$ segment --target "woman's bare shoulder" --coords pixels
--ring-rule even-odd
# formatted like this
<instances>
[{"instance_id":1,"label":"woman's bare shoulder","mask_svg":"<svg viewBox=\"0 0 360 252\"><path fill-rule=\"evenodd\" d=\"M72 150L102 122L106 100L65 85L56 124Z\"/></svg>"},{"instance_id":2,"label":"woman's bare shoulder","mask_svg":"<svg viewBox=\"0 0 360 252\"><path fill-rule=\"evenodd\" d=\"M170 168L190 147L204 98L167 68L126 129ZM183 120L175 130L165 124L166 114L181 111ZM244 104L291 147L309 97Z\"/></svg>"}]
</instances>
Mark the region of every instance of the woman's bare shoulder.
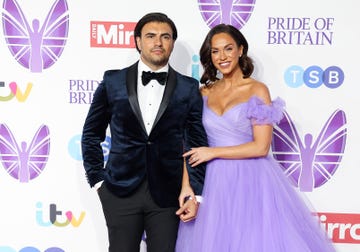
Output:
<instances>
[{"instance_id":1,"label":"woman's bare shoulder","mask_svg":"<svg viewBox=\"0 0 360 252\"><path fill-rule=\"evenodd\" d=\"M263 83L259 81L255 80L253 80L251 84L251 96L256 96L260 98L266 103L270 103L271 101L269 90L266 84Z\"/></svg>"}]
</instances>

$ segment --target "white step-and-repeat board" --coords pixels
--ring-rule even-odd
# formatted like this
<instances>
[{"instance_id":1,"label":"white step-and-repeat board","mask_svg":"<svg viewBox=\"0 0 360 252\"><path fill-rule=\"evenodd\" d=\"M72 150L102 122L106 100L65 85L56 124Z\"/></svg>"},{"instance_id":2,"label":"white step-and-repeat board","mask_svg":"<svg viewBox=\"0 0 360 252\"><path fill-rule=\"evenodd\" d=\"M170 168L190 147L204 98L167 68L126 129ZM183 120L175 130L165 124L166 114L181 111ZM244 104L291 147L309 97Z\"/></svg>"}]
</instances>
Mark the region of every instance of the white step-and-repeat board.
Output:
<instances>
[{"instance_id":1,"label":"white step-and-repeat board","mask_svg":"<svg viewBox=\"0 0 360 252\"><path fill-rule=\"evenodd\" d=\"M354 0L287 1L283 0L153 0L118 1L114 0L90 1L68 0L1 0L0 63L0 252L107 252L107 233L100 203L96 192L88 186L82 165L80 142L82 127L94 92L105 70L122 68L136 61L139 55L134 48L133 29L138 19L148 12L164 12L176 23L179 34L170 64L179 71L198 79L202 72L198 51L208 30L220 22L233 24L244 33L250 45L249 52L255 63L255 77L268 85L273 97L281 96L287 103L287 121L294 124L294 132L282 132L297 143L296 151L302 155L301 162L293 166L294 160L284 166L284 171L299 182L297 186L306 196L317 211L322 224L340 252L360 252L360 201L356 195L360 190L360 126L358 73L360 54L360 32L357 26L360 8L360 3ZM273 153L286 151L280 141L273 145ZM103 146L106 161L111 139L109 134ZM317 158L323 152L327 152L326 158ZM143 242L142 250L147 251Z\"/></svg>"}]
</instances>

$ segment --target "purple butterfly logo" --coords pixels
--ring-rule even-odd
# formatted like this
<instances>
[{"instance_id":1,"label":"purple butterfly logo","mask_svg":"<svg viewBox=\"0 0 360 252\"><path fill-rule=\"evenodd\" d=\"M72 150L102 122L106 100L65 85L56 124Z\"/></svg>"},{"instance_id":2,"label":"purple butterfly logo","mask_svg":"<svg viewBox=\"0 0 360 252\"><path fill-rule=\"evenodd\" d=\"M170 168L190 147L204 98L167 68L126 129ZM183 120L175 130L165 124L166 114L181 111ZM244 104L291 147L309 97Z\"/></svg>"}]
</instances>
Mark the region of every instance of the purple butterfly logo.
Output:
<instances>
[{"instance_id":1,"label":"purple butterfly logo","mask_svg":"<svg viewBox=\"0 0 360 252\"><path fill-rule=\"evenodd\" d=\"M23 66L33 72L39 73L53 65L58 59L62 53L68 36L69 19L68 10L68 6L66 0L56 0L52 6L41 27L38 19L32 20L32 27L28 22L24 14L16 0L4 0L3 5L4 12L2 16L4 34L9 50L17 61Z\"/></svg>"},{"instance_id":2,"label":"purple butterfly logo","mask_svg":"<svg viewBox=\"0 0 360 252\"><path fill-rule=\"evenodd\" d=\"M341 161L344 151L346 140L347 130L345 126L346 122L346 118L345 113L341 110L336 110L327 121L314 142L311 134L304 135L304 144L301 140L293 122L285 111L284 116L278 125L274 126L273 134L272 149L273 155L283 168L287 176L292 178L301 191L309 192L327 182L333 175L337 169Z\"/></svg>"},{"instance_id":3,"label":"purple butterfly logo","mask_svg":"<svg viewBox=\"0 0 360 252\"><path fill-rule=\"evenodd\" d=\"M211 28L217 25L222 23L226 24L230 24L237 28L237 29L241 29L246 23L250 17L253 10L255 4L255 0L198 0L199 9L202 16L207 25Z\"/></svg>"},{"instance_id":4,"label":"purple butterfly logo","mask_svg":"<svg viewBox=\"0 0 360 252\"><path fill-rule=\"evenodd\" d=\"M49 156L50 144L49 130L47 126L42 125L35 134L29 146L28 147L26 142L21 142L21 146L18 145L10 129L4 124L0 124L0 159L6 171L13 177L21 182L25 183L37 177L44 169Z\"/></svg>"}]
</instances>

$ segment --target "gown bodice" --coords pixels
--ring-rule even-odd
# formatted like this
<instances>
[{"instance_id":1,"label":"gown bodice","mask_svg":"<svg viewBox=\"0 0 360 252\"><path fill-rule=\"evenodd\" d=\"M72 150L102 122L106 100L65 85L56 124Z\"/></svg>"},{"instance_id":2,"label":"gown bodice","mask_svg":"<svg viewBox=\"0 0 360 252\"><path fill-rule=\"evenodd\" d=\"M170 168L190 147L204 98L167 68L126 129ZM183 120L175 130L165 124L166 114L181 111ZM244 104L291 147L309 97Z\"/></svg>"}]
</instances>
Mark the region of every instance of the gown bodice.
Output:
<instances>
[{"instance_id":1,"label":"gown bodice","mask_svg":"<svg viewBox=\"0 0 360 252\"><path fill-rule=\"evenodd\" d=\"M252 96L248 101L237 104L227 110L221 115L219 115L213 111L209 106L208 108L207 96L202 97L204 101L203 116L203 124L207 133L209 144L210 147L219 146L229 146L242 144L253 140L252 124L272 124L278 122L282 117L284 102L279 98L275 99L270 105L265 104L261 99L256 96Z\"/></svg>"}]
</instances>

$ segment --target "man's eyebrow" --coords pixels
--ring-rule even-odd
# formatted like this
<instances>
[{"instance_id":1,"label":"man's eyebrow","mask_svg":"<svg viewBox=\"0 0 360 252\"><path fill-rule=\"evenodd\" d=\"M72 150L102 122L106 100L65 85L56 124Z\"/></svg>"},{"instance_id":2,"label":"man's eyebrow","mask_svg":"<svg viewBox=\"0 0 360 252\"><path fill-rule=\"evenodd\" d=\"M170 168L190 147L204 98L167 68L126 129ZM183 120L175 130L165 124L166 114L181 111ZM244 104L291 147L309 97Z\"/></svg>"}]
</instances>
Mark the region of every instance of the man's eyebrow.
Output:
<instances>
[{"instance_id":1,"label":"man's eyebrow","mask_svg":"<svg viewBox=\"0 0 360 252\"><path fill-rule=\"evenodd\" d=\"M148 32L143 35L155 35L155 33L153 32Z\"/></svg>"},{"instance_id":2,"label":"man's eyebrow","mask_svg":"<svg viewBox=\"0 0 360 252\"><path fill-rule=\"evenodd\" d=\"M167 32L166 33L162 33L161 36L168 35L168 36L172 36L172 34Z\"/></svg>"},{"instance_id":3,"label":"man's eyebrow","mask_svg":"<svg viewBox=\"0 0 360 252\"><path fill-rule=\"evenodd\" d=\"M160 36L172 36L172 34L167 32L163 33L161 33ZM152 32L147 32L147 33L143 35L155 35L158 33Z\"/></svg>"}]
</instances>

